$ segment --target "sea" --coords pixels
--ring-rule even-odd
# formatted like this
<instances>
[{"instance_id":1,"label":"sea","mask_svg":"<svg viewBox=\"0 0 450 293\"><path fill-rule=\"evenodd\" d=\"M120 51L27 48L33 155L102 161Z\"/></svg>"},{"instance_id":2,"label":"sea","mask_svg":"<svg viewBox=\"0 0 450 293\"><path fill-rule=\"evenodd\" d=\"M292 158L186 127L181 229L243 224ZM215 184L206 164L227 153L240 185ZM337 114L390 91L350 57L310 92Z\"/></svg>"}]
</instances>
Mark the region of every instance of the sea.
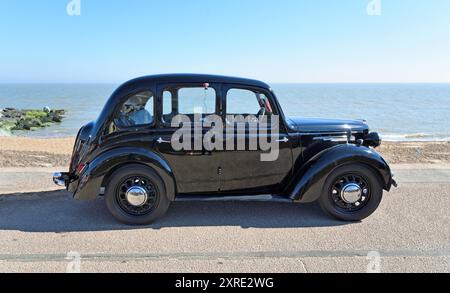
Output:
<instances>
[{"instance_id":1,"label":"sea","mask_svg":"<svg viewBox=\"0 0 450 293\"><path fill-rule=\"evenodd\" d=\"M286 115L310 118L365 119L369 123L371 130L379 132L385 141L450 141L450 84L271 84ZM53 109L67 109L67 116L62 123L46 128L34 131L8 133L0 130L0 136L25 136L41 138L66 137L75 136L81 126L96 119L108 98L118 85L114 84L0 84L0 109L11 107L21 109L41 109L47 106Z\"/></svg>"}]
</instances>

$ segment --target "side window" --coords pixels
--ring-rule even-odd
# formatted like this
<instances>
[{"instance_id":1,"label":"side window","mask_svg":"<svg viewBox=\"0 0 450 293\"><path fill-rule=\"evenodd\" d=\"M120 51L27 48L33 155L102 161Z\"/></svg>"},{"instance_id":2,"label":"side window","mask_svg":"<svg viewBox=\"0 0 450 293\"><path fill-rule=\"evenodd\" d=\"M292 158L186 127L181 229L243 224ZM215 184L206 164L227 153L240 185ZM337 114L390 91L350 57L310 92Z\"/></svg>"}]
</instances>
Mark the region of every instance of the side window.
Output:
<instances>
[{"instance_id":1,"label":"side window","mask_svg":"<svg viewBox=\"0 0 450 293\"><path fill-rule=\"evenodd\" d=\"M171 92L166 90L166 91L163 92L163 115L169 115L173 113L174 111L172 101L173 97Z\"/></svg>"},{"instance_id":2,"label":"side window","mask_svg":"<svg viewBox=\"0 0 450 293\"><path fill-rule=\"evenodd\" d=\"M180 88L178 91L178 113L188 115L200 112L204 114L214 114L216 109L216 92L212 87L204 88L197 87L193 88Z\"/></svg>"},{"instance_id":3,"label":"side window","mask_svg":"<svg viewBox=\"0 0 450 293\"><path fill-rule=\"evenodd\" d=\"M268 98L262 93L249 90L245 89L231 89L227 91L226 100L226 114L253 115L265 115L272 114L272 107Z\"/></svg>"},{"instance_id":4,"label":"side window","mask_svg":"<svg viewBox=\"0 0 450 293\"><path fill-rule=\"evenodd\" d=\"M114 121L117 127L122 128L128 127L149 125L154 122L154 94L150 91L145 91L134 95L129 98L122 106L118 114L118 116Z\"/></svg>"},{"instance_id":5,"label":"side window","mask_svg":"<svg viewBox=\"0 0 450 293\"><path fill-rule=\"evenodd\" d=\"M173 120L172 119L176 114L176 108L173 106L175 106L173 103L173 97L172 92L168 91L164 91L163 94L163 120L165 123L169 123Z\"/></svg>"}]
</instances>

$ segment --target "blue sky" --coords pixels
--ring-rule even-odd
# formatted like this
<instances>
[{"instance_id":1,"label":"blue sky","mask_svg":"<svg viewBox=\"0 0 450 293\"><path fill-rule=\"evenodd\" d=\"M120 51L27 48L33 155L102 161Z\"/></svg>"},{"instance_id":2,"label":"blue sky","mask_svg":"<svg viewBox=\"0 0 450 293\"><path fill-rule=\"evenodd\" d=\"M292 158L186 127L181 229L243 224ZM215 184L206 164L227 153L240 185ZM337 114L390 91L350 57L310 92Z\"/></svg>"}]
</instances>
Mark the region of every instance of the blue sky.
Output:
<instances>
[{"instance_id":1,"label":"blue sky","mask_svg":"<svg viewBox=\"0 0 450 293\"><path fill-rule=\"evenodd\" d=\"M369 0L187 0L81 0L81 16L67 16L66 7L70 0L0 0L0 82L120 82L140 75L175 72L212 73L250 77L272 82L450 82L450 0L381 0L381 16L368 16L366 10Z\"/></svg>"}]
</instances>

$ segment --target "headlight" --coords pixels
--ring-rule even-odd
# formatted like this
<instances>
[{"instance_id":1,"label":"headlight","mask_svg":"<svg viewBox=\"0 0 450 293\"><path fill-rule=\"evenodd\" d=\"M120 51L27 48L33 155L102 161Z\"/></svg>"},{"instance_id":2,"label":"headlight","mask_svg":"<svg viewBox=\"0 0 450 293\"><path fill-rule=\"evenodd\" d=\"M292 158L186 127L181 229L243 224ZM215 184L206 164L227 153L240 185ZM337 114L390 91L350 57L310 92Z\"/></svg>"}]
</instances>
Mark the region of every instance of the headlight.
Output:
<instances>
[{"instance_id":1,"label":"headlight","mask_svg":"<svg viewBox=\"0 0 450 293\"><path fill-rule=\"evenodd\" d=\"M373 133L369 133L364 139L364 146L371 147L375 148L380 146L382 141L378 133L374 132Z\"/></svg>"}]
</instances>

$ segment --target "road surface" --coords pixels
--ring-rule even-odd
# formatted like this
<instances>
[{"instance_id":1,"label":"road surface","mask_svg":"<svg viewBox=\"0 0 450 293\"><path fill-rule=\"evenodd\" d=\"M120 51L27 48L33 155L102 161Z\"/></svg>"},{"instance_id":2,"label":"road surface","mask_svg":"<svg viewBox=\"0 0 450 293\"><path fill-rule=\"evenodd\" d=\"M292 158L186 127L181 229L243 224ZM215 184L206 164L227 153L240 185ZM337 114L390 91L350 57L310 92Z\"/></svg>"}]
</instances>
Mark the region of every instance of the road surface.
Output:
<instances>
[{"instance_id":1,"label":"road surface","mask_svg":"<svg viewBox=\"0 0 450 293\"><path fill-rule=\"evenodd\" d=\"M84 272L337 272L364 272L368 271L395 272L450 272L450 165L399 165L394 167L400 187L386 195L378 211L362 223L346 223L337 221L323 214L317 204L297 205L281 203L221 202L196 203L192 202L174 203L165 217L152 226L142 227L130 227L119 224L109 215L102 199L91 202L77 202L72 200L65 191L58 190L49 182L52 169L0 169L0 272L65 272L69 269Z\"/></svg>"}]
</instances>

